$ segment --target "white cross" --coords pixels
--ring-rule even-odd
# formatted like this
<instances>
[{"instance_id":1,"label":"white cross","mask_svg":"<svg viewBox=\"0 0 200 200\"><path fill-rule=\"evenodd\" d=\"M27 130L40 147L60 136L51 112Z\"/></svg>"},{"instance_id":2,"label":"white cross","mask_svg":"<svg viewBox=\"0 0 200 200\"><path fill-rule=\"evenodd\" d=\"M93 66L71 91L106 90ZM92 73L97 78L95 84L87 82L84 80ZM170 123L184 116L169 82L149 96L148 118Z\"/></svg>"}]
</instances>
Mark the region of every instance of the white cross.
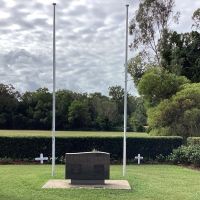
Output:
<instances>
[{"instance_id":1,"label":"white cross","mask_svg":"<svg viewBox=\"0 0 200 200\"><path fill-rule=\"evenodd\" d=\"M143 158L142 155L141 157L139 153L138 156L137 156L134 158L138 160L138 164L139 166L140 162Z\"/></svg>"},{"instance_id":2,"label":"white cross","mask_svg":"<svg viewBox=\"0 0 200 200\"><path fill-rule=\"evenodd\" d=\"M37 161L41 161L40 162L42 165L44 160L48 160L48 157L43 157L43 153L40 153L40 157L34 159Z\"/></svg>"}]
</instances>

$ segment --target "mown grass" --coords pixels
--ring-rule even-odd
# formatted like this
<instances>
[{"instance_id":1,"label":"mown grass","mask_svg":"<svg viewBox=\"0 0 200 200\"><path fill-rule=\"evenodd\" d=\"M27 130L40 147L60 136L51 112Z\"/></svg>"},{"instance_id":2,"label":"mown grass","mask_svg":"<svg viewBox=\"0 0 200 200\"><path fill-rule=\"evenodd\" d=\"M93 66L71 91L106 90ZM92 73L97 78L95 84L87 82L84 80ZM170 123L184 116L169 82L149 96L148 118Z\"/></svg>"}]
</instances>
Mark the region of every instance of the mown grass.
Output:
<instances>
[{"instance_id":1,"label":"mown grass","mask_svg":"<svg viewBox=\"0 0 200 200\"><path fill-rule=\"evenodd\" d=\"M120 132L115 132L97 131L56 131L56 136L59 137L122 137L124 133ZM14 137L28 137L32 136L51 137L51 131L46 131L28 130L0 130L0 138L1 136ZM145 137L149 135L146 133L132 132L128 132L127 135L129 137Z\"/></svg>"},{"instance_id":2,"label":"mown grass","mask_svg":"<svg viewBox=\"0 0 200 200\"><path fill-rule=\"evenodd\" d=\"M41 189L47 180L51 179L50 172L51 174L51 165L0 165L0 200L74 200L127 200L200 200L200 172L176 166L162 165L143 165L139 166L135 165L129 165L127 168L127 173L125 179L128 180L132 188L130 191L121 190L85 189ZM122 174L122 166L111 166L111 179L123 179ZM56 179L63 179L64 175L64 166L60 165L56 167Z\"/></svg>"}]
</instances>

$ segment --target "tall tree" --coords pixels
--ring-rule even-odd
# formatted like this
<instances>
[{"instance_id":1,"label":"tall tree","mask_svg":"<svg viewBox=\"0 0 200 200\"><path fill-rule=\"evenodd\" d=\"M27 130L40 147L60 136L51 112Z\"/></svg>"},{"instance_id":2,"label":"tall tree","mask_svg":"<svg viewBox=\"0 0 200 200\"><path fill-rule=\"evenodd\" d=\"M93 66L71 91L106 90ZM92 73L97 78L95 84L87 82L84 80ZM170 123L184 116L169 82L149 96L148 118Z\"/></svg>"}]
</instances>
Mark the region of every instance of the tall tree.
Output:
<instances>
[{"instance_id":1,"label":"tall tree","mask_svg":"<svg viewBox=\"0 0 200 200\"><path fill-rule=\"evenodd\" d=\"M164 43L161 45L166 47L161 49L161 56L162 66L171 72L176 74L185 76L193 82L200 82L200 35L197 31L193 31L189 33L181 33L173 32L168 34L168 38L169 39L161 41Z\"/></svg>"},{"instance_id":2,"label":"tall tree","mask_svg":"<svg viewBox=\"0 0 200 200\"><path fill-rule=\"evenodd\" d=\"M195 29L200 29L200 8L199 8L196 10L195 11L193 14L192 18L194 22L193 27L197 28Z\"/></svg>"},{"instance_id":3,"label":"tall tree","mask_svg":"<svg viewBox=\"0 0 200 200\"><path fill-rule=\"evenodd\" d=\"M111 86L113 87L109 87L109 95L111 98L111 100L115 101L117 103L119 112L121 114L123 114L124 108L124 89L120 86Z\"/></svg>"},{"instance_id":4,"label":"tall tree","mask_svg":"<svg viewBox=\"0 0 200 200\"><path fill-rule=\"evenodd\" d=\"M164 34L164 33L169 31L169 24L171 20L173 20L177 21L178 20L179 12L175 13L173 12L174 4L174 0L141 0L139 5L139 9L136 11L135 15L131 21L130 24L129 28L130 32L133 36L133 42L131 43L131 47L136 49L142 45L142 51L143 51L148 55L152 55L152 52L154 55L155 61L159 66L160 62L159 45L158 46L159 41L163 38Z\"/></svg>"},{"instance_id":5,"label":"tall tree","mask_svg":"<svg viewBox=\"0 0 200 200\"><path fill-rule=\"evenodd\" d=\"M79 96L77 93L67 90L58 90L56 93L56 129L60 130L64 130L68 128L70 128L69 125L68 118L69 112L69 108L71 104L74 100L78 100L78 99L82 98L80 94Z\"/></svg>"},{"instance_id":6,"label":"tall tree","mask_svg":"<svg viewBox=\"0 0 200 200\"><path fill-rule=\"evenodd\" d=\"M76 100L74 101L73 101L69 108L69 112L68 119L69 123L72 128L79 128L77 129L84 128L88 128L90 126L91 122L91 118L88 107L88 103L85 101Z\"/></svg>"},{"instance_id":7,"label":"tall tree","mask_svg":"<svg viewBox=\"0 0 200 200\"><path fill-rule=\"evenodd\" d=\"M147 123L147 118L146 109L144 105L144 101L142 97L138 97L137 99L136 97L136 107L134 111L135 112L132 112L130 117L129 119L129 123L133 131L138 131L142 132L146 130L145 129L144 127Z\"/></svg>"},{"instance_id":8,"label":"tall tree","mask_svg":"<svg viewBox=\"0 0 200 200\"><path fill-rule=\"evenodd\" d=\"M52 106L52 95L48 90L47 88L40 88L34 92L27 92L22 96L22 100L26 107L26 112L25 114L28 118L28 122L27 127L30 129L47 129L45 130L51 129L51 122L52 112L51 114Z\"/></svg>"},{"instance_id":9,"label":"tall tree","mask_svg":"<svg viewBox=\"0 0 200 200\"><path fill-rule=\"evenodd\" d=\"M19 104L20 94L19 92L15 90L15 89L12 85L8 85L0 84L0 128L6 129L11 128L15 128L15 126L14 119L17 113L17 108Z\"/></svg>"}]
</instances>

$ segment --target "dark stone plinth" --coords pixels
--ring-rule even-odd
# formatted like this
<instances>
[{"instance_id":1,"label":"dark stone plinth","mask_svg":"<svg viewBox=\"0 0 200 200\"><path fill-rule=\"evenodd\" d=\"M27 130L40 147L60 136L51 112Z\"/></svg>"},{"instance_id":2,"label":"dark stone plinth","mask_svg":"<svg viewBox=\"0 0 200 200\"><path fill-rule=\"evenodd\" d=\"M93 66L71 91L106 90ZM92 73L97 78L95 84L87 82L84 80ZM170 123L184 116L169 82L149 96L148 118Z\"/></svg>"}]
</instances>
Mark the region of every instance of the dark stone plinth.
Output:
<instances>
[{"instance_id":1,"label":"dark stone plinth","mask_svg":"<svg viewBox=\"0 0 200 200\"><path fill-rule=\"evenodd\" d=\"M104 179L109 179L110 159L110 155L109 153L101 152L81 152L79 153L66 153L66 162L65 179L71 179L71 184L104 184Z\"/></svg>"}]
</instances>

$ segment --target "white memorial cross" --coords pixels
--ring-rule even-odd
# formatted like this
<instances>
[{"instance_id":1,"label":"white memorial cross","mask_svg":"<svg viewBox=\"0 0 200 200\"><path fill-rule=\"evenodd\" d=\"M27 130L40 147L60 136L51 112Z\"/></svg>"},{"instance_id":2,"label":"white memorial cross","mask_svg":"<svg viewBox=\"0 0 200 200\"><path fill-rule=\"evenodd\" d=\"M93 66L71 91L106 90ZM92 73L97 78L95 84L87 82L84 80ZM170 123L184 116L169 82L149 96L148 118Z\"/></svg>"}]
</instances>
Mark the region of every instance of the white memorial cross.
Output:
<instances>
[{"instance_id":1,"label":"white memorial cross","mask_svg":"<svg viewBox=\"0 0 200 200\"><path fill-rule=\"evenodd\" d=\"M134 158L138 160L138 164L139 166L140 162L143 158L142 155L141 157L139 153L138 156L137 156Z\"/></svg>"},{"instance_id":2,"label":"white memorial cross","mask_svg":"<svg viewBox=\"0 0 200 200\"><path fill-rule=\"evenodd\" d=\"M37 161L40 161L41 164L43 164L43 161L48 160L48 157L43 157L43 153L40 153L40 157L34 159Z\"/></svg>"}]
</instances>

